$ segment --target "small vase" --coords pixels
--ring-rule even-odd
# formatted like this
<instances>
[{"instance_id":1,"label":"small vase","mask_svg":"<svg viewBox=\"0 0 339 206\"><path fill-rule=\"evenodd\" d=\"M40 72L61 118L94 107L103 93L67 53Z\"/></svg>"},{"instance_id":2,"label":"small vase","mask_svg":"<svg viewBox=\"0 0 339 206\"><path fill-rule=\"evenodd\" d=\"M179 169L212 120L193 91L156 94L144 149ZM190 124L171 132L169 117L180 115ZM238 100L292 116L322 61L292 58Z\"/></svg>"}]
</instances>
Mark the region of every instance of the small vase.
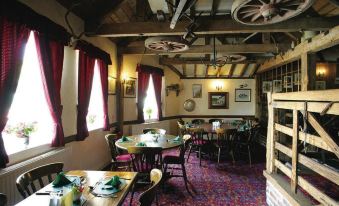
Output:
<instances>
[{"instance_id":1,"label":"small vase","mask_svg":"<svg viewBox=\"0 0 339 206\"><path fill-rule=\"evenodd\" d=\"M27 146L29 145L29 136L23 136L24 140L24 145Z\"/></svg>"}]
</instances>

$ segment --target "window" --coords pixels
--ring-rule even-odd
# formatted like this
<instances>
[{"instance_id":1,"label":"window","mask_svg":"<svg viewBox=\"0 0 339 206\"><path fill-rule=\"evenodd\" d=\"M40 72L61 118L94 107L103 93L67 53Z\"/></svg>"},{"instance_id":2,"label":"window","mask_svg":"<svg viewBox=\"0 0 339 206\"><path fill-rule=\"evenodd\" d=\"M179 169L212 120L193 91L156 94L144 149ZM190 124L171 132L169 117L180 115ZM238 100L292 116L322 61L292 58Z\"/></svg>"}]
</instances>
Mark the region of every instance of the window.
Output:
<instances>
[{"instance_id":1,"label":"window","mask_svg":"<svg viewBox=\"0 0 339 206\"><path fill-rule=\"evenodd\" d=\"M92 86L90 101L88 110L87 119L87 125L89 130L94 130L100 128L102 128L104 124L104 120L103 101L102 90L100 74L99 67L97 61L95 61L94 72Z\"/></svg>"},{"instance_id":2,"label":"window","mask_svg":"<svg viewBox=\"0 0 339 206\"><path fill-rule=\"evenodd\" d=\"M42 80L35 42L33 32L31 32L26 46L22 68L17 88L8 116L8 122L2 134L7 154L10 155L31 148L46 144L50 144L53 133L53 123L45 96L43 88Z\"/></svg>"},{"instance_id":3,"label":"window","mask_svg":"<svg viewBox=\"0 0 339 206\"><path fill-rule=\"evenodd\" d=\"M145 122L146 121L158 120L158 109L155 94L154 86L153 82L152 75L150 76L149 85L147 91L147 95L145 99L144 107L143 109Z\"/></svg>"}]
</instances>

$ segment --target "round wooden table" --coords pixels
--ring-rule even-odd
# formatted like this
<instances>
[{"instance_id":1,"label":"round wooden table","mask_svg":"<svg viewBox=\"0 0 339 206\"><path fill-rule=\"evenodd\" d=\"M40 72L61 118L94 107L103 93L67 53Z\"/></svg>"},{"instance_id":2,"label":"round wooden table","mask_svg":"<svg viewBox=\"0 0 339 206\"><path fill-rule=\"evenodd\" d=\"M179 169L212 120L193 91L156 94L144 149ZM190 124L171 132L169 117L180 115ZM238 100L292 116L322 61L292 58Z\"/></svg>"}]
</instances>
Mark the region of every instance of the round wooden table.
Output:
<instances>
[{"instance_id":1,"label":"round wooden table","mask_svg":"<svg viewBox=\"0 0 339 206\"><path fill-rule=\"evenodd\" d=\"M147 147L160 147L164 150L174 148L179 146L183 144L183 141L173 141L173 139L177 137L176 136L167 134L163 135L159 135L158 139L156 140L155 136L152 134L141 134L137 135L134 135L126 137L132 140L128 141L122 142L118 140L115 143L116 147L121 148L119 149L127 150L127 147L131 147L135 146L139 142L143 142L145 143Z\"/></svg>"}]
</instances>

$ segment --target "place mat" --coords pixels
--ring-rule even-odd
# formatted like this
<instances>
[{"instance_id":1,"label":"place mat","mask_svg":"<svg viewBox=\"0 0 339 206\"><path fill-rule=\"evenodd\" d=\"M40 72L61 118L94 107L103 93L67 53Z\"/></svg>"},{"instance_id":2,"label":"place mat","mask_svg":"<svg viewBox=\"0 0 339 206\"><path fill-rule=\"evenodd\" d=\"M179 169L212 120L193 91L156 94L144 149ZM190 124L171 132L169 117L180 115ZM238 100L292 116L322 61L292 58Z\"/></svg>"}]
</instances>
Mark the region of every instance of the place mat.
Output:
<instances>
[{"instance_id":1,"label":"place mat","mask_svg":"<svg viewBox=\"0 0 339 206\"><path fill-rule=\"evenodd\" d=\"M112 178L108 179L98 182L92 192L95 195L110 195L116 193L120 191L127 185L126 180L122 179L119 179L121 183L118 188L112 187L111 185L107 185L105 184L111 180L111 179Z\"/></svg>"}]
</instances>

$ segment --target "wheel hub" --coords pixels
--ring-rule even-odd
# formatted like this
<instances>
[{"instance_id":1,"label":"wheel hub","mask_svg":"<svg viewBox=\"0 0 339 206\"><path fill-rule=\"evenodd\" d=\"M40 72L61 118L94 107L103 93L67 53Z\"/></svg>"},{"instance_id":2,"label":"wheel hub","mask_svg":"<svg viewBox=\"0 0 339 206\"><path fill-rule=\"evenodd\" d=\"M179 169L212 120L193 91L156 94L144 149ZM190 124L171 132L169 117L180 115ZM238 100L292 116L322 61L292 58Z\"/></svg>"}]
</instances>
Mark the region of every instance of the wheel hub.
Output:
<instances>
[{"instance_id":1,"label":"wheel hub","mask_svg":"<svg viewBox=\"0 0 339 206\"><path fill-rule=\"evenodd\" d=\"M264 4L264 5L260 7L260 12L262 16L266 19L270 19L274 16L278 14L279 11L274 4Z\"/></svg>"}]
</instances>

